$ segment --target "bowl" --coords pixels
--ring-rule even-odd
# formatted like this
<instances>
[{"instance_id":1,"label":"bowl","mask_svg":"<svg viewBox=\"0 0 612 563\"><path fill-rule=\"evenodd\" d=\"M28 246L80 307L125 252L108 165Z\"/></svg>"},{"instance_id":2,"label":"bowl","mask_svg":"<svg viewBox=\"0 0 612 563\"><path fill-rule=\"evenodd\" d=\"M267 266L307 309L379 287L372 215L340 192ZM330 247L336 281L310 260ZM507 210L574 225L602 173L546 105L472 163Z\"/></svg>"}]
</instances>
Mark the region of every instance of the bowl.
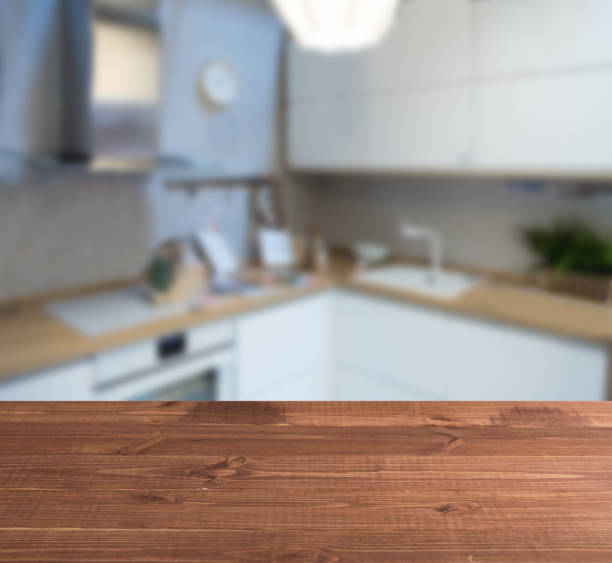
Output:
<instances>
[{"instance_id":1,"label":"bowl","mask_svg":"<svg viewBox=\"0 0 612 563\"><path fill-rule=\"evenodd\" d=\"M388 247L380 244L363 241L359 241L352 245L352 250L356 257L362 262L369 264L377 263L385 261L389 257L390 251Z\"/></svg>"}]
</instances>

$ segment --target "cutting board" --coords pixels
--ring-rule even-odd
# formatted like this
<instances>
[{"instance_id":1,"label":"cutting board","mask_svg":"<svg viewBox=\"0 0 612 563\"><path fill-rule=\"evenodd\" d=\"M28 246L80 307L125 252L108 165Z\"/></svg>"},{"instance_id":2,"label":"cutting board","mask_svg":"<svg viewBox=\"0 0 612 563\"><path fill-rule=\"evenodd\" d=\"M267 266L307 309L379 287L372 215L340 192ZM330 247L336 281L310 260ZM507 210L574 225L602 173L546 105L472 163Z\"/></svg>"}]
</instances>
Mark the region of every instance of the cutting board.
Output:
<instances>
[{"instance_id":1,"label":"cutting board","mask_svg":"<svg viewBox=\"0 0 612 563\"><path fill-rule=\"evenodd\" d=\"M55 318L79 332L88 336L97 336L112 332L120 331L135 326L148 323L182 313L189 309L189 303L183 303L161 306L155 305L149 301L146 287L141 286L81 297L60 300L48 303L44 306L45 310Z\"/></svg>"}]
</instances>

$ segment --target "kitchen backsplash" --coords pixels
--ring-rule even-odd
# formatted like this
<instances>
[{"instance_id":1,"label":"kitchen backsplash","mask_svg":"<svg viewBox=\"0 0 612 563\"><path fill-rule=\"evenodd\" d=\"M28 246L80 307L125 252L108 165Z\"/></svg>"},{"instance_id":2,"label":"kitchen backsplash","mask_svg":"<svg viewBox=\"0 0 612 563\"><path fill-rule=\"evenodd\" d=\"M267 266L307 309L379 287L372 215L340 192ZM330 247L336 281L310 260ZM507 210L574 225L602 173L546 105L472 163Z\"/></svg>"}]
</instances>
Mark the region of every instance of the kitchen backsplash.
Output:
<instances>
[{"instance_id":1,"label":"kitchen backsplash","mask_svg":"<svg viewBox=\"0 0 612 563\"><path fill-rule=\"evenodd\" d=\"M131 181L114 179L96 180L72 177L30 181L25 184L0 186L0 301L49 291L114 279L131 277L140 273L148 253L150 235L150 217L143 187Z\"/></svg>"},{"instance_id":2,"label":"kitchen backsplash","mask_svg":"<svg viewBox=\"0 0 612 563\"><path fill-rule=\"evenodd\" d=\"M301 181L311 184L310 213L323 233L331 243L345 245L357 240L370 240L388 244L398 253L409 255L424 255L424 248L418 244L405 241L399 234L399 225L406 219L438 229L443 236L444 252L447 259L457 263L505 272L522 272L534 262L523 246L519 236L519 226L550 223L557 217L578 217L594 227L608 232L612 231L612 195L594 195L590 197L576 197L574 188L571 184L466 179L456 180L439 179L361 178L354 176L349 178L333 178Z\"/></svg>"},{"instance_id":3,"label":"kitchen backsplash","mask_svg":"<svg viewBox=\"0 0 612 563\"><path fill-rule=\"evenodd\" d=\"M155 245L166 238L187 236L214 221L223 229L236 252L241 256L245 250L248 209L246 188L204 190L193 192L166 189L162 183L140 176L121 178L70 175L0 187L0 302L34 294L135 277L141 273Z\"/></svg>"}]
</instances>

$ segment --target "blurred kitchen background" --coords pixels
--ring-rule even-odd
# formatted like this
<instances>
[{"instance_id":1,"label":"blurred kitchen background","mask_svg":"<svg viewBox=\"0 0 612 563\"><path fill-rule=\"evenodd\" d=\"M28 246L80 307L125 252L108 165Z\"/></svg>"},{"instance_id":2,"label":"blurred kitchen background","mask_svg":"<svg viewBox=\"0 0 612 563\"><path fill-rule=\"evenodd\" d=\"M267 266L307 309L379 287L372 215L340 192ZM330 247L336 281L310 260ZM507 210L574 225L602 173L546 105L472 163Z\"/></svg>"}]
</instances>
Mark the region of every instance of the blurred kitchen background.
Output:
<instances>
[{"instance_id":1,"label":"blurred kitchen background","mask_svg":"<svg viewBox=\"0 0 612 563\"><path fill-rule=\"evenodd\" d=\"M608 400L612 394L609 383L612 317L612 3L606 0L37 0L0 0L0 400Z\"/></svg>"}]
</instances>

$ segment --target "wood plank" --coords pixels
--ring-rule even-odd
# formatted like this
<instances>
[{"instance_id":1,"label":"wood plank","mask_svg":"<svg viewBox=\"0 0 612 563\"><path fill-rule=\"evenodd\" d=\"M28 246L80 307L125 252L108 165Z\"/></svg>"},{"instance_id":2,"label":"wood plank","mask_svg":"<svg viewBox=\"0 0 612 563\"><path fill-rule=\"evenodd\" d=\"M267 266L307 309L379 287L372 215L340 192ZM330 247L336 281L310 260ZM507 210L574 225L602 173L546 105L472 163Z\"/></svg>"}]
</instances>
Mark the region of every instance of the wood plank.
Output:
<instances>
[{"instance_id":1,"label":"wood plank","mask_svg":"<svg viewBox=\"0 0 612 563\"><path fill-rule=\"evenodd\" d=\"M606 562L612 559L612 404L598 403L6 403L0 411L0 562L87 562L302 561L537 562Z\"/></svg>"},{"instance_id":2,"label":"wood plank","mask_svg":"<svg viewBox=\"0 0 612 563\"><path fill-rule=\"evenodd\" d=\"M477 485L478 495L497 500L500 492L527 499L536 492L542 498L555 500L562 493L567 500L586 498L597 500L612 499L612 492L602 488L609 478L611 459L606 456L568 457L562 456L500 457L390 456L361 455L341 456L330 455L304 456L283 455L256 458L209 456L180 457L145 456L15 455L2 457L0 468L0 491L14 491L82 489L94 483L96 490L123 490L161 489L179 491L222 490L247 494L252 490L286 489L335 492L337 487L353 490L360 489L366 484L380 491L409 489L413 499L428 502L442 494L452 495ZM421 484L435 480L436 489L422 489ZM474 471L478 471L478 482L474 484ZM542 481L546 481L546 489L542 489Z\"/></svg>"},{"instance_id":3,"label":"wood plank","mask_svg":"<svg viewBox=\"0 0 612 563\"><path fill-rule=\"evenodd\" d=\"M79 429L84 432L91 423L95 433L108 434L107 425L113 423L120 425L137 424L141 427L167 428L168 425L189 423L190 427L208 425L216 426L242 424L294 426L369 427L383 427L387 426L455 428L460 427L550 427L555 428L612 427L612 413L608 402L432 402L323 402L217 402L209 403L187 402L107 402L96 403L86 402L22 402L0 402L0 424L18 423L21 435L27 433L28 424L39 422L45 429L51 421L57 430L64 423L75 431L74 419L79 419Z\"/></svg>"},{"instance_id":4,"label":"wood plank","mask_svg":"<svg viewBox=\"0 0 612 563\"><path fill-rule=\"evenodd\" d=\"M376 429L357 427L348 431L343 428L329 427L308 428L298 427L255 428L238 425L235 430L224 428L196 428L192 430L141 433L136 427L132 433L98 434L79 433L77 428L69 434L49 436L45 434L5 434L2 439L3 447L0 451L0 460L6 453L26 455L33 451L46 455L67 455L74 454L120 456L129 455L187 457L209 455L213 452L221 452L227 456L272 456L282 451L289 455L301 456L314 455L352 455L361 451L366 443L370 455L457 456L485 456L490 455L511 456L567 456L608 455L612 441L612 428L573 429L568 441L568 428L509 428L502 432L499 428L456 428L449 430L426 427L385 427ZM506 447L500 448L502 441Z\"/></svg>"},{"instance_id":5,"label":"wood plank","mask_svg":"<svg viewBox=\"0 0 612 563\"><path fill-rule=\"evenodd\" d=\"M266 531L140 530L70 530L52 529L43 531L35 530L0 530L0 545L6 546L6 562L19 563L38 561L61 563L68 561L123 562L129 561L165 563L223 562L231 561L268 563L294 561L321 563L381 561L427 563L552 563L605 563L605 546L596 551L575 548L553 547L539 541L530 533L528 546L515 544L512 537L492 547L479 533L464 533L458 546L448 546L432 533L407 534L403 532L381 532L377 531L349 532L306 531L279 533Z\"/></svg>"}]
</instances>

